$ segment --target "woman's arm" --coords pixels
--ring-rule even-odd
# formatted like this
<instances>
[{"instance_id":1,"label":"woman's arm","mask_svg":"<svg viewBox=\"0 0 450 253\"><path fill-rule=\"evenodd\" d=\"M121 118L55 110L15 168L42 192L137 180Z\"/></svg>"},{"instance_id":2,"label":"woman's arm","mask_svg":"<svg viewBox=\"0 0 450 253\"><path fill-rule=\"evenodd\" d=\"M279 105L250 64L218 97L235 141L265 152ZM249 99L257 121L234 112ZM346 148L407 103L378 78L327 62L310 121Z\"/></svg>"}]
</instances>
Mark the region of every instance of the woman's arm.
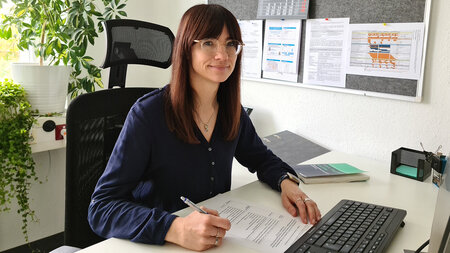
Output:
<instances>
[{"instance_id":1,"label":"woman's arm","mask_svg":"<svg viewBox=\"0 0 450 253\"><path fill-rule=\"evenodd\" d=\"M239 131L238 141L235 153L235 158L252 173L257 172L258 179L266 183L274 189L274 190L281 191L279 179L288 172L295 174L292 168L275 155L274 155L272 151L267 148L257 134L255 129L250 119L242 108L241 113L240 133Z\"/></svg>"},{"instance_id":2,"label":"woman's arm","mask_svg":"<svg viewBox=\"0 0 450 253\"><path fill-rule=\"evenodd\" d=\"M251 173L257 172L258 179L266 183L276 190L281 191L282 204L289 213L293 216L299 215L303 222L307 223L308 218L313 225L321 218L320 212L315 202L307 197L305 193L300 190L299 186L288 179L281 180L284 175L289 172L295 175L295 171L288 165L275 155L272 151L267 148L257 134L251 121L246 113L242 111L240 134L235 156L240 163L249 169Z\"/></svg>"},{"instance_id":3,"label":"woman's arm","mask_svg":"<svg viewBox=\"0 0 450 253\"><path fill-rule=\"evenodd\" d=\"M133 201L132 193L138 184L143 181L149 165L152 139L149 122L148 118L144 115L139 103L135 103L128 115L105 170L98 182L94 191L88 212L88 220L94 232L103 237L107 238L111 237L124 238L138 242L156 244L163 244L165 236L176 216L159 208L151 208Z\"/></svg>"}]
</instances>

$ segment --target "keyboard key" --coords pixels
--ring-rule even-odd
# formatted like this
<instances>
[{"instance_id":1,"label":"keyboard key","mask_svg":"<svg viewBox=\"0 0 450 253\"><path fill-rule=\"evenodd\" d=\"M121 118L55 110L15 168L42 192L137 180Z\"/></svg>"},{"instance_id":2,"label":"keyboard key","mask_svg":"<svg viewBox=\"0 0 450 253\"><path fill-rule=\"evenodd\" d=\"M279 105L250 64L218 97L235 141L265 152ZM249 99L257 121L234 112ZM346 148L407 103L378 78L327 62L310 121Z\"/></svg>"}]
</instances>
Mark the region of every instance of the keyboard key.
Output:
<instances>
[{"instance_id":1,"label":"keyboard key","mask_svg":"<svg viewBox=\"0 0 450 253\"><path fill-rule=\"evenodd\" d=\"M341 245L333 244L329 243L325 243L322 247L332 250L339 251L341 247Z\"/></svg>"},{"instance_id":2,"label":"keyboard key","mask_svg":"<svg viewBox=\"0 0 450 253\"><path fill-rule=\"evenodd\" d=\"M315 244L314 243L317 239L318 238L310 237L307 241L307 243L311 244Z\"/></svg>"},{"instance_id":3,"label":"keyboard key","mask_svg":"<svg viewBox=\"0 0 450 253\"><path fill-rule=\"evenodd\" d=\"M321 246L330 238L326 236L323 236L321 237L313 244L320 247Z\"/></svg>"},{"instance_id":4,"label":"keyboard key","mask_svg":"<svg viewBox=\"0 0 450 253\"><path fill-rule=\"evenodd\" d=\"M340 250L340 252L346 253L350 252L351 248L352 250L353 245L352 245L347 244L343 246Z\"/></svg>"},{"instance_id":5,"label":"keyboard key","mask_svg":"<svg viewBox=\"0 0 450 253\"><path fill-rule=\"evenodd\" d=\"M339 218L342 213L343 212L336 212L332 217L331 216L329 220L328 218L328 221L324 224L329 226L331 225Z\"/></svg>"},{"instance_id":6,"label":"keyboard key","mask_svg":"<svg viewBox=\"0 0 450 253\"><path fill-rule=\"evenodd\" d=\"M298 249L297 249L296 253L302 253L307 252L307 251L310 247L310 245L305 244L303 245Z\"/></svg>"}]
</instances>

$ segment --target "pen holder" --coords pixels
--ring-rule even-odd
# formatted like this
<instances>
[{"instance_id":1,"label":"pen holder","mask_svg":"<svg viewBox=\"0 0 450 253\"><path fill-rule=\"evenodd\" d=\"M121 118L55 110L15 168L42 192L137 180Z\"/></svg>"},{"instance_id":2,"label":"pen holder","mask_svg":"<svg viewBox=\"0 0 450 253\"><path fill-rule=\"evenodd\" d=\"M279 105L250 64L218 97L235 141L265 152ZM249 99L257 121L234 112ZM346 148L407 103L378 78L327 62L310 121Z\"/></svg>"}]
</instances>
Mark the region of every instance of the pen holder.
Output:
<instances>
[{"instance_id":1,"label":"pen holder","mask_svg":"<svg viewBox=\"0 0 450 253\"><path fill-rule=\"evenodd\" d=\"M402 147L392 152L391 162L391 166L390 173L421 181L422 181L430 175L431 171L431 164L428 160L427 162L424 152L406 148Z\"/></svg>"}]
</instances>

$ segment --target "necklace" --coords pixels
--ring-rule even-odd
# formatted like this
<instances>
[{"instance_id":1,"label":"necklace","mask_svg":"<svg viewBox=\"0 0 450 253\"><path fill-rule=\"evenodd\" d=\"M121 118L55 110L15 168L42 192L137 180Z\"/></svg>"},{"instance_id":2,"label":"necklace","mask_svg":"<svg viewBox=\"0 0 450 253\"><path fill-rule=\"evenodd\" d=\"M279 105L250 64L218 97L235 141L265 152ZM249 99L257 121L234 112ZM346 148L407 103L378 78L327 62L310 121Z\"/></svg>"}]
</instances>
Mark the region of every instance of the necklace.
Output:
<instances>
[{"instance_id":1,"label":"necklace","mask_svg":"<svg viewBox=\"0 0 450 253\"><path fill-rule=\"evenodd\" d=\"M208 132L209 130L209 123L211 120L215 112L215 107L211 115L206 123L202 121L202 120L199 115L197 111L195 111L199 120L203 126L205 132Z\"/></svg>"}]
</instances>

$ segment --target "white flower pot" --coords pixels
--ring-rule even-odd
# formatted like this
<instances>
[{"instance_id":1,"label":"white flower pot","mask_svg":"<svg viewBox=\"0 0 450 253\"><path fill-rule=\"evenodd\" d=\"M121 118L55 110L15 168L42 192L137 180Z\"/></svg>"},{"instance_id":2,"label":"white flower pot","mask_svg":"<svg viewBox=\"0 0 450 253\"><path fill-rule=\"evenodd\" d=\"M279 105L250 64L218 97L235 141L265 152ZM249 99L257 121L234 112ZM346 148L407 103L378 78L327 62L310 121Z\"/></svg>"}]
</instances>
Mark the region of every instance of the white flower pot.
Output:
<instances>
[{"instance_id":1,"label":"white flower pot","mask_svg":"<svg viewBox=\"0 0 450 253\"><path fill-rule=\"evenodd\" d=\"M68 89L68 84L71 71L71 66L40 66L39 64L19 63L12 63L12 74L14 82L22 85L27 93L27 97L31 105L34 110L39 110L39 114L44 114L56 112L58 113L63 112L64 113Z\"/></svg>"}]
</instances>

